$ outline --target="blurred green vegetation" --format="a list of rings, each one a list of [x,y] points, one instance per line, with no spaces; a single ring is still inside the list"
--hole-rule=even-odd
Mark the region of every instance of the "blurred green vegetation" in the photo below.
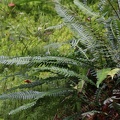
[[[29,56],[45,56],[49,55],[66,57],[66,56],[74,59],[74,55],[75,56],[81,57],[79,53],[75,52],[78,48],[74,48],[69,44],[73,39],[79,37],[73,32],[65,25],[63,21],[60,17],[55,10],[54,0],[47,0],[49,1],[41,0],[5,0],[1,0],[0,3],[0,56],[20,57]],[[59,97],[50,96],[52,97],[45,96],[43,99],[38,100],[36,105],[32,107],[12,115],[8,115],[10,111],[29,102],[32,102],[32,100],[12,100],[0,101],[0,119],[3,120],[57,120],[57,117],[62,119],[75,113],[81,109],[82,100],[78,97],[79,93],[78,96],[73,95],[67,96],[67,97],[63,95]],[[91,35],[95,35],[98,40],[104,40],[104,44],[108,44],[106,32],[107,31],[104,27],[102,19],[98,24],[98,20],[96,23],[97,16],[91,18],[89,14],[84,14],[74,3],[73,5],[73,0],[61,0],[61,4],[66,8],[69,8],[69,12],[79,21],[89,30],[94,31]],[[26,65],[21,66],[9,65],[0,65],[0,83],[1,81],[0,88],[0,93],[12,92],[8,91],[13,87],[23,84],[28,84],[23,80],[27,79],[19,76],[19,70],[23,75],[28,66]],[[104,13],[105,18],[108,18],[116,12],[106,3],[103,8],[99,9],[102,3],[102,1],[100,5],[100,0],[79,0],[87,5],[97,13],[98,11],[101,16]],[[67,86],[66,82],[68,80],[66,76],[66,81],[61,81],[56,80],[55,82],[50,82],[48,85],[47,82],[43,85],[36,87],[28,89],[30,90],[49,91],[49,89],[56,88],[60,86]],[[56,74],[47,72],[35,74],[37,77],[42,78],[56,77]],[[78,71],[83,71],[82,74],[86,75],[88,68],[83,67],[79,68],[68,66],[72,70]],[[96,62],[96,66],[102,67],[106,65],[105,58],[100,57],[101,59]],[[114,3],[114,7],[118,7],[117,0],[111,1],[111,3]],[[28,74],[32,74],[34,66],[28,70]],[[94,57],[92,52],[88,54],[88,57]],[[10,3],[14,3],[16,6],[9,6]],[[84,45],[80,44],[78,45],[84,48]],[[100,53],[96,51],[96,56]],[[78,90],[76,87],[70,86]],[[40,64],[39,66],[36,65],[38,68],[40,68]],[[84,89],[82,93],[85,93]],[[70,79],[75,79],[74,77]],[[87,99],[83,97],[82,99]],[[32,81],[32,77],[30,80]],[[11,91],[13,92],[16,90]]]

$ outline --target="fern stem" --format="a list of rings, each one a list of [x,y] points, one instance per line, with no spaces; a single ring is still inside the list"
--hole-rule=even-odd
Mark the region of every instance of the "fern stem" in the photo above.
[[[89,59],[85,53],[82,49],[83,48],[81,48],[77,45],[76,47],[81,51],[86,58],[88,61]]]
[[[117,12],[114,7],[110,1],[111,0],[107,0],[113,9],[117,16],[120,21],[120,19],[119,14]]]

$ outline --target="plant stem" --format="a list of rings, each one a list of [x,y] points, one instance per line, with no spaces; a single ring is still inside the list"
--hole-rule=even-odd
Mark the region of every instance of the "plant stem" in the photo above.
[[[107,0],[115,12],[119,20],[120,20],[119,14],[117,12],[114,7],[110,1],[111,0]]]

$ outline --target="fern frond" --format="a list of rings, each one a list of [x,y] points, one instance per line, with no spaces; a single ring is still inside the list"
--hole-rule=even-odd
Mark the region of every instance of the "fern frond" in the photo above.
[[[81,11],[85,14],[86,14],[90,17],[94,17],[95,18],[99,17],[99,14],[94,12],[87,6],[81,2],[77,0],[74,0],[74,4],[78,6]]]
[[[0,63],[2,64],[7,63],[4,61],[6,61],[11,58],[7,56],[0,56]]]
[[[84,58],[80,58],[77,60],[70,58],[59,56],[61,57],[57,56],[42,56],[44,57],[39,56],[31,57],[32,56],[24,57],[15,57],[17,58],[13,57],[9,58],[10,57],[5,57],[5,58],[1,56],[0,62],[1,64],[10,65],[14,65],[12,64],[19,65],[30,65],[29,67],[36,64],[43,65],[43,64],[46,65],[48,64],[49,66],[49,64],[54,65],[60,64],[60,65],[64,64],[63,65],[67,64],[75,66],[80,66],[81,68],[81,62],[86,63],[88,63],[88,61],[90,62],[91,61],[87,60]],[[88,58],[86,53],[84,49],[83,51],[82,48],[81,48],[77,45],[75,43],[76,48],[77,46],[79,47],[79,51],[81,52]],[[16,75],[18,75],[21,73],[16,73]],[[11,75],[7,77],[13,76],[14,75]]]
[[[75,77],[79,78],[80,76],[80,75],[71,70],[63,68],[57,67],[43,67],[39,68],[35,68],[32,70],[36,71],[32,73],[34,74],[37,73],[41,71],[44,71],[42,72],[47,71],[49,72],[49,71],[56,74],[63,75],[65,77]]]
[[[75,60],[70,58],[62,57],[48,56],[43,57],[39,56],[31,57],[32,56],[24,57],[13,57],[9,58],[11,57],[6,57],[0,56],[0,63],[2,64],[11,65],[15,64],[16,65],[23,65],[27,64],[40,63],[62,63],[60,64],[64,63],[73,65],[77,65],[78,67],[79,63],[79,62]]]
[[[112,32],[110,24],[111,24],[111,20],[109,20],[106,22],[107,34],[110,41],[107,42],[111,42],[110,43],[113,49],[115,49],[114,41],[115,39],[113,32]]]
[[[57,12],[59,15],[60,16],[62,17],[66,24],[67,22],[69,26],[70,24],[70,26],[73,31],[73,32],[77,33],[77,37],[79,38],[78,43],[80,42],[81,43],[87,48],[92,48],[92,46],[94,46],[96,39],[93,34],[92,32],[88,31],[87,27],[84,26],[77,21],[75,20],[74,16],[73,16],[68,13],[69,11],[59,4],[57,3],[55,4],[55,8]]]
[[[7,56],[0,56],[0,61],[5,60],[10,58]]]
[[[1,55],[0,62],[1,64],[12,65],[14,64],[19,65],[24,65],[29,63],[32,57],[27,56],[29,57],[2,57]]]
[[[8,94],[4,94],[0,95],[0,99],[2,100],[9,99],[24,99],[22,100],[29,99],[39,99],[44,97],[45,96],[60,96],[68,93],[73,92],[73,90],[68,88],[60,88],[62,89],[58,89],[50,90],[46,92],[31,91],[16,92]]]
[[[107,2],[107,0],[100,0],[99,5],[100,12],[104,12],[103,11]]]
[[[47,56],[43,57],[35,56],[37,57],[33,57],[32,62],[37,63],[44,62],[48,62],[49,63],[51,61],[55,62],[54,61],[57,63],[62,63],[60,64],[65,63],[73,65],[78,65],[79,67],[79,61],[74,60],[74,59],[63,57],[51,56]]]
[[[17,113],[23,110],[25,110],[35,105],[36,103],[36,101],[34,101],[34,102],[26,104],[15,109],[10,111],[9,114],[10,115],[16,114]]]
[[[120,31],[119,24],[120,24],[119,20],[114,19],[112,23],[113,23],[113,28],[112,26],[114,34],[117,42],[119,45],[120,39]]]
[[[22,92],[18,92],[7,94],[0,95],[0,99],[4,100],[5,99],[33,99],[37,97],[38,95],[42,97],[46,94],[44,92],[32,91],[24,91]]]
[[[60,96],[74,92],[74,90],[69,88],[61,88],[57,89],[50,90],[46,92],[45,91],[45,96],[57,96],[55,97]],[[41,98],[41,94],[39,97],[39,95],[35,98],[37,99]]]
[[[106,65],[108,67],[115,67],[116,65],[116,63],[114,58],[115,52],[114,54],[113,47],[112,49],[109,44],[109,47],[107,44],[109,43],[105,43],[106,42],[102,41],[94,47],[97,47],[95,48],[96,52],[94,53],[93,54],[95,59],[96,57],[96,61],[99,62],[101,61],[101,65],[104,65],[102,66]],[[111,63],[112,60],[112,65]]]
[[[58,14],[62,17],[63,17],[63,18],[66,24],[68,22],[71,23],[76,19],[71,15],[68,15],[67,12],[67,10],[63,7],[59,4],[61,3],[56,2],[58,3],[55,3],[55,8]]]

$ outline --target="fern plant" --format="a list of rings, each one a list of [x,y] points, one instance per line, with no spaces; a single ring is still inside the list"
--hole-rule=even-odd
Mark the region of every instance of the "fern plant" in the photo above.
[[[73,39],[67,43],[71,45],[71,49],[75,49],[72,57],[62,56],[56,56],[52,55],[46,56],[45,55],[37,56],[16,57],[2,56],[0,58],[0,62],[2,65],[13,66],[17,66],[20,70],[20,72],[8,74],[5,79],[3,75],[1,80],[6,80],[12,76],[19,77],[22,79],[25,79],[26,84],[21,84],[18,86],[13,87],[9,89],[4,93],[0,95],[0,99],[32,99],[33,101],[20,107],[16,109],[11,111],[10,114],[13,114],[33,106],[38,105],[39,101],[45,97],[49,97],[56,96],[61,98],[62,100],[60,104],[65,105],[66,103],[70,110],[68,113],[64,107],[60,108],[54,117],[55,120],[59,119],[63,119],[67,120],[72,119],[78,120],[79,119],[92,119],[92,120],[101,118],[110,120],[114,117],[116,120],[119,119],[119,110],[120,106],[119,105],[120,93],[119,89],[120,85],[120,54],[120,42],[120,26],[119,17],[117,13],[118,9],[114,10],[112,5],[110,10],[114,13],[110,16],[105,17],[105,13],[99,14],[94,12],[87,6],[78,0],[74,0],[74,4],[78,6],[81,14],[79,19],[77,15],[73,15],[71,10],[68,10],[65,6],[61,5],[60,1],[54,0],[55,8],[59,16],[63,18],[63,24],[68,26],[72,30],[74,34]],[[50,29],[56,28],[53,25]],[[63,111],[60,115],[59,111]],[[111,6],[111,1],[109,1]],[[111,113],[111,115],[108,114]]]

